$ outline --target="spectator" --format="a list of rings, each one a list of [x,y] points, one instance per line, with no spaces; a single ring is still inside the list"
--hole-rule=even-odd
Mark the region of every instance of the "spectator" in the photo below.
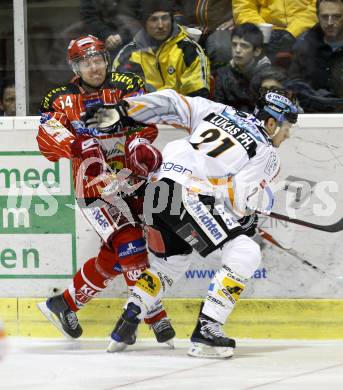
[[[291,84],[297,93],[305,112],[332,112],[330,111],[342,112],[343,106],[343,74],[342,70],[343,64],[343,0],[319,0],[317,8],[319,23],[299,37],[294,47],[294,57],[289,72],[289,77],[292,79]]]
[[[4,79],[0,88],[0,115],[5,116],[15,116],[16,114],[16,103],[15,86],[15,82],[14,78],[6,78],[8,79]]]
[[[232,48],[232,59],[229,64],[219,68],[216,75],[214,98],[218,102],[235,107],[237,109],[245,111],[251,111],[255,105],[250,92],[250,82],[254,74],[264,69],[271,67],[269,59],[263,55],[263,35],[259,28],[253,24],[249,23],[245,23],[235,27],[232,32],[231,44]]]
[[[255,74],[251,79],[250,85],[249,87],[252,98],[256,102],[260,93],[259,92],[262,87],[268,89],[273,88],[280,89],[284,89],[285,84],[286,80],[286,74],[282,68],[270,67],[266,67]]]
[[[209,97],[209,63],[207,58],[200,46],[189,38],[185,30],[173,21],[173,3],[169,1],[144,0],[143,17],[144,28],[134,37],[133,41],[124,47],[114,60],[113,69],[120,72],[133,72],[143,77],[150,92],[163,89],[169,88],[185,95]]]
[[[232,0],[209,0],[203,3],[199,7],[199,1],[191,0],[175,0],[177,12],[181,14],[177,18],[178,23],[188,26],[194,26],[202,30],[203,34],[200,43],[206,50],[210,60],[211,66],[214,69],[221,65],[228,63],[231,58],[231,32],[234,26],[232,11]]]
[[[94,35],[105,42],[106,48],[114,55],[117,53],[119,48],[131,41],[135,34],[140,30],[141,26],[139,19],[141,7],[141,0],[120,0],[116,1],[110,0],[80,0],[80,11],[81,19],[88,28],[90,34]]]
[[[286,53],[290,55],[295,39],[302,33],[313,26],[317,21],[315,9],[316,9],[316,0],[272,0],[268,1],[262,0],[233,0],[233,12],[235,23],[240,24],[248,22],[256,24],[269,23],[273,25],[273,29],[270,40],[266,48],[266,53],[273,63],[278,61],[281,55],[277,53]]]

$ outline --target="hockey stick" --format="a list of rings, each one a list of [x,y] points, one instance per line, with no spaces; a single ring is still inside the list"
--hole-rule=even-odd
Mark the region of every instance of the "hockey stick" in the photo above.
[[[285,247],[281,244],[271,235],[259,227],[257,228],[262,238],[274,245],[280,249],[283,250],[299,261],[306,266],[310,267],[313,270],[327,277],[332,281],[335,283],[342,283],[343,277],[341,276],[332,275],[332,274],[327,272],[310,262],[301,255],[295,250],[291,248],[287,248]]]
[[[312,229],[326,232],[333,233],[343,231],[343,218],[333,224],[329,225],[322,225],[316,224],[298,219],[287,217],[289,216],[273,212],[268,212],[270,211],[264,212],[259,210],[255,210],[256,214],[264,215],[275,219],[284,221],[298,225],[304,226]],[[143,176],[137,175],[131,172],[128,176],[135,178],[139,180],[148,181],[148,178]]]
[[[265,240],[269,242],[274,245],[280,249],[285,251],[291,255],[292,256],[301,261],[301,263],[322,274],[326,276],[328,276],[326,272],[320,268],[311,263],[307,260],[298,254],[298,252],[291,248],[287,248],[285,247],[281,244],[271,235],[259,227],[258,229],[261,237]]]
[[[343,218],[340,219],[340,220],[333,224],[329,225],[322,225],[316,224],[301,220],[288,217],[288,216],[280,214],[273,212],[268,213],[270,214],[266,214],[262,212],[257,210],[256,212],[259,214],[268,216],[275,219],[280,220],[299,225],[311,228],[317,230],[326,232],[333,233],[339,232],[343,230]]]

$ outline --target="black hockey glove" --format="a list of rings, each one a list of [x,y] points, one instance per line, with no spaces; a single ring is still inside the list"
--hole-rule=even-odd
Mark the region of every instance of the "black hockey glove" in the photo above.
[[[84,122],[87,128],[95,128],[101,132],[106,133],[119,133],[123,132],[123,128],[128,126],[132,126],[135,122],[129,117],[127,112],[128,104],[124,99],[118,103],[114,104],[100,105],[95,105],[86,110],[86,114],[81,118]]]
[[[252,214],[248,216],[243,217],[237,221],[241,224],[242,229],[244,230],[244,234],[250,237],[252,237],[255,235],[258,222],[258,215],[256,214]]]

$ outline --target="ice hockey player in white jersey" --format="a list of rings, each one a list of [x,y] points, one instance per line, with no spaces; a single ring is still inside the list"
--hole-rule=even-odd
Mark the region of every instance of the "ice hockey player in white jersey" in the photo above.
[[[104,131],[114,131],[123,117],[128,116],[139,122],[170,125],[188,129],[189,137],[168,143],[163,151],[163,163],[146,189],[144,205],[151,268],[144,270],[134,288],[122,314],[113,331],[108,351],[117,350],[116,345],[131,340],[147,310],[169,290],[180,278],[189,265],[188,255],[195,249],[203,258],[221,247],[221,265],[209,286],[206,298],[201,306],[198,321],[191,337],[192,344],[187,354],[198,357],[231,357],[235,346],[235,341],[225,335],[221,328],[228,318],[245,287],[245,281],[250,278],[258,267],[261,259],[260,248],[249,236],[244,228],[254,222],[253,207],[250,203],[252,196],[274,179],[280,169],[280,158],[276,149],[289,135],[289,129],[297,120],[298,112],[294,101],[282,90],[262,90],[253,115],[237,111],[233,108],[198,97],[183,97],[170,89],[125,99],[120,104],[100,109],[91,121]],[[271,198],[266,208],[272,208]]]

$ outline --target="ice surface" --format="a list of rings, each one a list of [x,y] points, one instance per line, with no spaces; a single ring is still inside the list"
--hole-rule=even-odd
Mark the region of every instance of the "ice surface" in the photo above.
[[[186,355],[189,345],[189,340],[176,340],[176,349],[172,350],[151,340],[139,341],[127,351],[114,354],[104,353],[108,340],[95,340],[85,339],[76,341],[20,338],[8,338],[9,349],[7,354],[0,364],[0,390],[103,390],[124,389],[151,390],[155,389],[190,390],[221,390],[262,389],[323,390],[323,387],[333,390],[343,389],[343,341],[300,341],[238,340],[235,356],[227,360],[190,358]]]

